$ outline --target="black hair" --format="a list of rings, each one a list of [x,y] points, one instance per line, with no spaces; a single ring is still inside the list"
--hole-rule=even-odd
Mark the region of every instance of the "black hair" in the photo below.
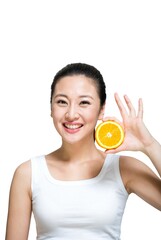
[[[106,86],[102,76],[99,70],[98,70],[93,66],[83,63],[71,63],[73,64],[69,64],[56,73],[51,86],[51,94],[50,103],[52,103],[52,98],[57,82],[62,78],[68,76],[79,75],[83,75],[92,79],[95,83],[97,87],[98,94],[100,99],[100,103],[101,107],[105,104],[106,98]]]

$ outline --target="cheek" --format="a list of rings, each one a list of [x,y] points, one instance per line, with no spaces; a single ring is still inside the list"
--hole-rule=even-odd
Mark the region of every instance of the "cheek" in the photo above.
[[[86,111],[86,114],[84,114],[84,118],[87,120],[89,121],[87,122],[95,122],[93,123],[97,122],[97,121],[99,117],[99,111],[95,109],[90,110],[92,111]]]
[[[62,117],[62,115],[60,111],[56,111],[58,110],[54,108],[51,110],[51,115],[53,122],[54,125],[57,130],[60,121]]]
[[[60,130],[61,128],[61,120],[60,122],[61,118],[60,113],[61,112],[53,111],[52,110],[51,115],[53,123],[54,126],[58,133],[61,134]]]
[[[51,115],[54,121],[54,119],[60,119],[61,117],[64,113],[63,109],[58,108],[55,106],[56,107],[53,106],[51,110]]]

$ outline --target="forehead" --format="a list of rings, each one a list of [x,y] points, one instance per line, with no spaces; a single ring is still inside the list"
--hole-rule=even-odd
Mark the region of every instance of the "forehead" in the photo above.
[[[90,93],[95,95],[96,93],[97,95],[97,87],[94,80],[91,78],[87,77],[83,75],[75,75],[71,76],[67,76],[60,79],[57,83],[55,89],[55,94],[59,93],[60,92],[66,92],[69,94],[85,94]]]

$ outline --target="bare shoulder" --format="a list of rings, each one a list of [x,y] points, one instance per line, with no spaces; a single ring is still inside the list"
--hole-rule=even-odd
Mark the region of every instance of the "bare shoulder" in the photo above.
[[[31,181],[31,172],[30,161],[26,161],[17,167],[14,174],[10,189],[9,200],[8,214],[6,230],[6,238],[7,240],[12,239],[28,239],[28,231],[30,223],[32,207],[31,200],[32,200],[31,187],[30,183]]]
[[[122,156],[120,158],[120,170],[121,174],[125,187],[129,194],[130,193],[134,193],[151,205],[159,210],[161,210],[161,200],[160,202],[161,196],[161,181],[159,177],[153,172],[151,168],[149,168],[146,164],[139,160],[132,157]]]
[[[31,161],[29,160],[25,162],[24,162],[17,167],[15,171],[15,174],[13,175],[24,178],[26,177],[29,177],[31,174]]]
[[[146,165],[141,161],[133,157],[129,156],[120,156],[120,168],[123,170],[130,170],[134,171],[134,169],[139,168],[141,167],[139,166],[145,167]]]
[[[25,162],[24,162],[17,167],[14,173],[13,179],[12,181],[12,185],[14,185],[18,187],[18,188],[22,188],[28,190],[26,191],[30,191],[31,181],[31,161],[29,160]]]
[[[134,188],[135,188],[134,186],[137,182],[142,181],[144,180],[142,179],[157,179],[158,177],[154,173],[146,164],[139,160],[133,157],[127,156],[121,156],[120,159],[120,170],[123,181],[126,188],[129,193],[133,192]]]
[[[152,170],[144,163],[142,161],[130,156],[120,156],[120,168],[121,170],[126,172],[126,171],[130,172],[130,174],[138,172],[136,173],[140,173],[139,172],[144,170],[147,171],[151,170],[150,171]]]

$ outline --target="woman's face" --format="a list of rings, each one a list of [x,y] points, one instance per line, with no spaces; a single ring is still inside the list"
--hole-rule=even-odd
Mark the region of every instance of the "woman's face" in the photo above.
[[[102,118],[101,117],[103,110],[100,105],[100,99],[97,92],[96,86],[94,82],[91,78],[86,77],[83,75],[76,75],[72,76],[69,76],[61,78],[56,85],[55,90],[52,97],[51,114],[56,129],[61,136],[63,141],[70,143],[74,143],[83,140],[89,140],[89,138],[93,138],[93,132],[98,119],[98,118]]]

